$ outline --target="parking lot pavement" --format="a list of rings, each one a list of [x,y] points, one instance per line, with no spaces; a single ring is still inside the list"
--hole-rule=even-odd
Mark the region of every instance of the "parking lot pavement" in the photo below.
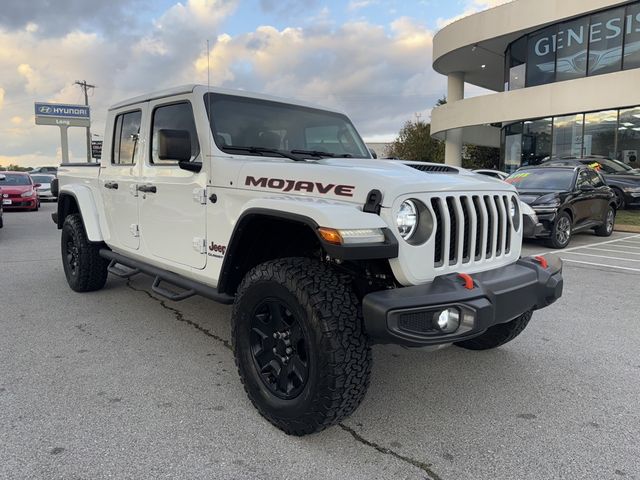
[[[238,380],[229,345],[229,308],[198,297],[178,303],[159,300],[149,293],[150,279],[138,276],[129,282],[112,277],[104,290],[88,294],[75,294],[66,286],[59,258],[59,234],[48,217],[54,206],[48,204],[39,212],[7,213],[0,240],[0,478],[41,479],[155,478],[456,479],[640,479],[640,381],[637,272],[570,262],[565,263],[565,296],[554,305],[537,313],[526,331],[512,343],[490,352],[474,352],[453,348],[430,352],[383,346],[374,347],[374,367],[370,390],[361,408],[341,425],[311,437],[287,437],[260,417],[247,399]],[[593,236],[577,236],[571,248],[604,240]],[[639,239],[627,237],[610,248],[633,247]],[[530,243],[525,250],[538,253],[546,249]],[[562,257],[590,260],[567,251]]]

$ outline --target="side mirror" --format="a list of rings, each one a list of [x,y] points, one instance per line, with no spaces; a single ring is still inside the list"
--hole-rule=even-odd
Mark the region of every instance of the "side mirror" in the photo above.
[[[186,130],[160,129],[158,132],[158,158],[161,160],[172,160],[180,162],[189,162],[192,155],[190,133]]]
[[[377,154],[374,150],[370,148],[369,150],[371,154],[371,156],[375,159],[377,159],[378,158]]]
[[[34,185],[34,189],[35,187],[36,189],[42,186],[41,183],[35,183]]]
[[[193,162],[181,160],[178,163],[179,168],[184,170],[198,173],[201,171],[202,167],[202,163],[200,162]]]

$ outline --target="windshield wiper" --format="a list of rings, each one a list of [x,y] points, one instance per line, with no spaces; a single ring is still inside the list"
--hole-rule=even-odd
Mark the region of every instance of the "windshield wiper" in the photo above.
[[[309,155],[315,157],[324,157],[337,158],[335,157],[344,158],[349,158],[354,157],[350,154],[335,154],[323,151],[313,150],[304,150],[296,149],[291,151],[291,153],[294,154]]]
[[[281,150],[262,147],[250,146],[225,146],[221,148],[224,151],[229,150],[244,151],[261,155],[265,154],[274,154],[282,156],[290,159],[296,161],[304,161],[304,159],[293,154],[289,152]]]

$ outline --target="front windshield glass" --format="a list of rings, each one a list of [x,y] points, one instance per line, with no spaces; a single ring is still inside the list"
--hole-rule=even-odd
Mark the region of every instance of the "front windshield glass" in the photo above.
[[[595,169],[604,173],[622,173],[627,172],[633,169],[622,162],[617,160],[609,159],[597,159],[586,161],[584,163]]]
[[[30,177],[27,175],[22,175],[7,173],[5,173],[5,178],[3,179],[0,178],[0,186],[9,186],[18,185],[20,186],[31,185]]]
[[[216,145],[223,151],[245,154],[241,149],[246,148],[273,149],[295,154],[301,157],[316,157],[325,156],[371,158],[370,153],[352,124],[346,116],[337,113],[282,103],[238,96],[210,93],[205,95],[205,105],[211,105],[211,127]],[[246,154],[259,154],[248,150]]]
[[[574,175],[573,169],[558,169],[551,167],[538,169],[516,172],[509,176],[505,181],[513,185],[519,190],[539,190],[562,191],[570,190],[572,186]]]

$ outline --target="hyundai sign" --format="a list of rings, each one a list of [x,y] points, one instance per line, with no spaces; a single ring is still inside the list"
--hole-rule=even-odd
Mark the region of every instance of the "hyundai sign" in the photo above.
[[[52,125],[65,126],[90,127],[90,107],[83,105],[56,104],[35,102],[35,119],[37,125]]]

